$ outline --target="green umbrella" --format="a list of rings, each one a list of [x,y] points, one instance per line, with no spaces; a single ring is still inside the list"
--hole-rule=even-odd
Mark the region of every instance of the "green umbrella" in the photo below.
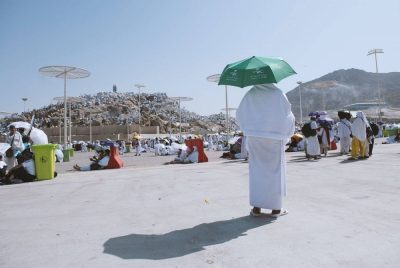
[[[288,63],[279,58],[269,58],[253,56],[249,58],[233,63],[227,65],[222,73],[218,85],[230,85],[240,87],[242,88],[247,86],[261,84],[276,83],[285,78],[296,73]]]

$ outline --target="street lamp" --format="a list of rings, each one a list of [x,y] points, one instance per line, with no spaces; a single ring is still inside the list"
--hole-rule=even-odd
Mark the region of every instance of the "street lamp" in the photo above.
[[[230,131],[229,120],[229,115],[228,100],[227,85],[225,85],[225,100],[226,108],[225,106],[226,116],[226,122],[227,134],[228,136]],[[209,82],[213,82],[218,83],[220,79],[221,74],[213,74],[215,75],[211,75],[206,78]]]
[[[22,100],[24,103],[24,114],[25,112],[25,104],[28,99],[29,98],[22,98]]]
[[[380,53],[384,53],[383,50],[384,49],[373,49],[368,52],[367,56],[374,54],[375,56],[376,74],[378,74],[378,69],[377,54]],[[380,85],[378,77],[377,76],[378,92],[378,117],[380,122],[381,120],[381,109],[380,105],[381,99]]]
[[[141,134],[141,108],[140,93],[141,95],[140,89],[146,86],[139,84],[135,84],[134,86],[138,88],[138,95],[139,93],[138,102],[139,118],[139,137]]]
[[[297,84],[299,84],[299,96],[300,112],[300,124],[302,125],[303,120],[302,105],[302,93],[301,95],[302,91],[301,93],[302,85],[302,81],[298,81]]]

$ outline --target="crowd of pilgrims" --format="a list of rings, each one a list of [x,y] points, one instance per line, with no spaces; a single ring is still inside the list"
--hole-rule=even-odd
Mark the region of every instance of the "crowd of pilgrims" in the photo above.
[[[321,115],[317,113],[311,115],[310,120],[304,124],[299,132],[293,135],[286,152],[299,151],[305,151],[306,159],[319,159],[323,156],[327,156],[328,150],[336,150],[338,143],[340,155],[345,155],[350,154],[350,160],[361,159],[366,159],[372,156],[375,137],[383,137],[383,123],[379,122],[377,123],[369,122],[362,111],[357,111],[354,118],[349,111],[338,111],[339,122],[335,123],[332,119],[326,117],[326,113]]]
[[[113,141],[75,142],[66,147],[79,151],[86,152],[92,149],[96,155],[90,158],[90,164],[83,166],[75,165],[74,169],[81,171],[104,169],[110,166],[110,158],[114,163],[114,167],[121,168],[123,164],[118,155],[133,151],[137,157],[144,153],[153,153],[157,156],[176,155],[175,159],[164,164],[173,164],[180,163],[185,164],[192,163],[207,162],[208,160],[204,150],[210,150],[221,151],[221,158],[234,159],[247,159],[246,137],[241,132],[237,132],[232,138],[225,134],[211,134],[202,136],[190,135],[179,137],[172,136],[163,138],[158,137],[142,139],[136,133],[131,141]],[[350,160],[367,159],[373,154],[374,137],[382,137],[383,127],[382,122],[374,123],[368,121],[364,113],[359,110],[353,118],[351,113],[347,111],[338,111],[339,122],[336,123],[325,114],[316,112],[310,115],[310,120],[300,128],[296,128],[296,132],[287,144],[286,152],[304,151],[307,159],[319,159],[323,156],[327,156],[329,150],[339,149],[340,155],[350,154]],[[0,180],[6,184],[14,182],[29,182],[35,180],[35,171],[34,156],[30,149],[30,142],[23,129],[17,129],[10,127],[6,143],[13,144],[11,148],[13,152],[10,156],[0,155]],[[63,148],[60,144],[56,150],[56,162],[63,162]],[[400,142],[400,132],[394,137],[394,142]],[[111,153],[113,147],[118,148],[117,153]]]

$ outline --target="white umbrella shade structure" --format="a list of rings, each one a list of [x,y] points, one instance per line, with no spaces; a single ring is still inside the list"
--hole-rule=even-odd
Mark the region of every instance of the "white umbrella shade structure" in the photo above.
[[[10,144],[6,143],[0,143],[0,154],[4,155],[7,150],[11,147]]]
[[[33,144],[37,145],[42,144],[48,144],[48,138],[47,134],[44,133],[43,130],[35,128],[32,128],[32,130],[30,134],[30,139],[32,140]]]
[[[90,74],[88,71],[80,68],[69,66],[46,66],[39,69],[39,72],[46,76],[54,77],[63,79],[64,81],[64,126],[66,126],[67,120],[67,93],[66,80],[69,79],[76,79],[88,77]],[[64,128],[64,146],[66,149],[67,143],[67,130],[68,129]]]
[[[31,124],[27,122],[21,121],[16,121],[18,122],[13,122],[8,125],[9,128],[12,124],[15,128],[19,129],[17,128],[24,128],[25,130],[29,130],[31,128]]]

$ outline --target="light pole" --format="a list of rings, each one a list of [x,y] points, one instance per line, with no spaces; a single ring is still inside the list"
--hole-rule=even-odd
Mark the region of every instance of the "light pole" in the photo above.
[[[225,85],[225,100],[226,108],[225,106],[226,116],[226,121],[227,135],[229,135],[230,130],[229,119],[229,115],[228,100],[227,85]],[[221,75],[222,74],[213,74],[215,75],[211,75],[206,78],[208,81],[218,83],[220,79]]]
[[[22,98],[22,100],[24,103],[24,114],[25,112],[25,104],[28,99],[29,98]]]
[[[299,86],[299,96],[300,112],[300,124],[302,125],[303,120],[302,105],[302,91],[301,93],[302,87],[302,81],[298,81],[297,83]]]
[[[383,50],[384,49],[373,49],[368,52],[367,56],[374,54],[375,56],[376,74],[378,74],[378,69],[377,54],[380,53],[384,53]],[[378,117],[380,122],[381,120],[381,109],[380,105],[381,99],[380,85],[378,77],[377,76],[378,92]]]
[[[140,97],[141,93],[140,89],[146,86],[139,84],[135,84],[134,86],[138,88],[138,95],[139,95],[138,99],[138,103],[139,117],[139,137],[141,134],[141,102]]]

